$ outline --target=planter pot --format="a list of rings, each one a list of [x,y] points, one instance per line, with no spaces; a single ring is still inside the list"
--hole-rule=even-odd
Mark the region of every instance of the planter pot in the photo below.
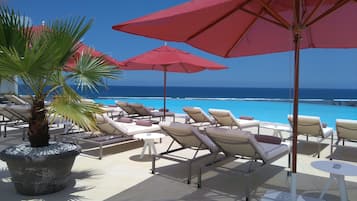
[[[57,142],[52,142],[49,146],[36,148],[32,147],[28,144],[22,144],[10,147],[0,152],[0,159],[6,162],[13,182],[18,193],[26,195],[42,195],[56,192],[63,189],[68,182],[72,167],[76,156],[80,153],[81,149],[80,146],[74,144]]]

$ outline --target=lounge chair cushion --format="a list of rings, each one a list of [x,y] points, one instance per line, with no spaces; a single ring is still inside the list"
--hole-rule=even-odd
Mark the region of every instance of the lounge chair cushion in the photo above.
[[[274,144],[281,144],[281,138],[273,136],[265,135],[256,135],[254,136],[257,141],[260,142]]]
[[[152,126],[152,121],[146,120],[137,120],[136,123],[136,125],[145,126]]]
[[[133,119],[131,118],[126,117],[122,117],[117,120],[118,122],[129,123],[133,122]]]
[[[254,120],[254,117],[248,116],[240,116],[239,119],[248,120]]]

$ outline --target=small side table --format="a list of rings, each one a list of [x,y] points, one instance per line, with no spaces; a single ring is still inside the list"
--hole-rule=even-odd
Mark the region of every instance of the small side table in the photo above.
[[[328,190],[333,180],[336,180],[338,184],[340,193],[340,200],[343,201],[348,201],[348,196],[346,188],[346,186],[344,178],[346,176],[357,176],[357,166],[345,163],[334,161],[315,161],[311,163],[312,167],[330,173],[330,177],[328,181],[325,185],[322,192],[321,191],[320,199],[322,199],[324,195]]]
[[[283,141],[283,137],[281,132],[291,132],[291,128],[287,126],[274,125],[270,125],[270,124],[268,125],[261,125],[262,128],[271,129],[273,130],[273,136],[280,137]]]
[[[161,133],[139,133],[141,134],[136,134],[133,136],[135,139],[139,139],[144,140],[144,145],[141,154],[140,158],[141,160],[144,156],[144,154],[147,147],[149,150],[149,155],[151,155],[151,149],[152,149],[154,154],[157,154],[155,146],[155,139],[160,139],[164,137],[165,137],[165,135]]]

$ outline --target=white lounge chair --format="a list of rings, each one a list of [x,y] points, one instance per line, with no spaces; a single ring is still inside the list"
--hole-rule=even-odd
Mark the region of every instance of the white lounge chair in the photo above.
[[[98,158],[102,160],[103,154],[103,150],[104,146],[111,145],[109,146],[119,145],[123,143],[129,142],[136,141],[133,137],[134,134],[149,132],[160,131],[160,126],[156,125],[152,125],[148,126],[138,125],[136,122],[128,123],[117,122],[105,115],[100,115],[96,114],[96,124],[99,130],[99,133],[84,132],[80,133],[64,135],[62,136],[57,136],[62,138],[62,140],[68,140],[73,141],[78,143],[83,142],[94,144],[99,147],[99,154]]]
[[[164,112],[160,111],[156,111],[146,107],[144,105],[135,103],[130,103],[129,105],[136,111],[139,116],[144,117],[148,117],[149,119],[154,118],[159,118],[161,122],[162,119],[163,121],[164,113]],[[173,118],[173,122],[175,122],[175,113],[171,112],[165,112],[165,115],[167,117],[171,117]]]
[[[135,110],[129,103],[120,101],[115,101],[116,105],[117,105],[125,112],[127,116],[131,116],[131,117],[140,115],[135,111]]]
[[[211,161],[215,160],[218,153],[219,149],[207,136],[199,131],[197,127],[192,126],[188,124],[179,123],[175,123],[161,122],[160,125],[162,130],[173,139],[166,151],[159,154],[153,156],[152,165],[152,173],[155,174],[155,162],[157,158],[162,158],[179,162],[183,162],[187,164],[187,181],[188,185],[191,181],[192,171],[192,163],[206,157],[212,157]],[[179,151],[189,149],[194,151],[193,157],[187,157],[187,154],[184,155],[179,153]],[[203,150],[209,150],[209,153],[204,154],[197,157],[198,152]],[[180,144],[180,147],[175,149],[171,149],[174,143]]]
[[[4,133],[3,136],[6,137],[7,135],[7,127],[13,127],[19,125],[27,124],[27,121],[23,121],[23,119],[16,113],[10,109],[9,110],[10,105],[4,104],[0,104],[0,112],[1,118],[0,125],[0,136],[2,136],[2,130]],[[1,128],[3,125],[4,127],[3,131]]]
[[[308,142],[308,136],[316,137],[317,139],[318,148],[317,153],[318,158],[320,158],[321,144],[322,141],[327,138],[331,136],[331,144],[333,141],[333,128],[327,127],[325,129],[320,119],[320,117],[314,116],[312,116],[298,115],[298,123],[297,134],[300,135],[305,135]],[[291,127],[293,127],[293,117],[292,115],[288,115],[288,119],[290,123]],[[332,145],[331,147],[331,153],[332,151]]]
[[[25,104],[29,104],[28,102],[17,96],[12,94],[5,94],[4,97],[11,102],[17,104],[21,105]]]
[[[342,139],[342,145],[344,145],[344,143],[345,139],[355,141],[357,140],[357,120],[345,119],[336,119],[336,131],[338,139],[336,143],[337,146]]]
[[[235,128],[241,129],[253,127],[257,127],[257,134],[259,134],[260,130],[260,122],[257,120],[253,120],[237,119],[229,110],[215,109],[208,109],[209,112],[216,121],[216,124],[219,126],[227,127],[232,128],[237,127]]]
[[[213,125],[216,123],[214,119],[206,114],[200,107],[184,107],[183,110],[188,116],[190,118],[185,122],[193,125],[204,126],[208,126]]]
[[[269,136],[261,136],[253,134],[248,131],[244,131],[237,129],[232,129],[216,127],[211,127],[206,129],[207,134],[212,140],[225,154],[227,159],[234,159],[238,158],[250,159],[252,162],[258,160],[262,161],[261,166],[271,163],[289,153],[288,164],[290,164],[290,149],[289,145],[281,143],[281,139],[277,137]],[[221,160],[216,163],[209,164],[201,168],[200,173],[198,177],[198,187],[201,187],[202,183],[201,174],[204,170],[206,171],[217,167],[221,165],[225,160]],[[247,183],[246,197],[249,198],[249,186]],[[244,176],[248,173],[252,173],[251,169],[249,168],[248,172],[244,172]]]

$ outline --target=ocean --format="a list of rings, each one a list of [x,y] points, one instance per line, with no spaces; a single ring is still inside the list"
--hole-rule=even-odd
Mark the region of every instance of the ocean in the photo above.
[[[230,98],[273,99],[293,99],[293,90],[286,88],[246,88],[224,87],[167,87],[167,97],[176,98]],[[89,98],[112,97],[163,97],[163,87],[159,86],[109,86],[106,88],[100,88],[99,93],[79,92],[82,95]],[[357,89],[316,89],[304,88],[299,90],[300,99],[332,100],[339,99],[357,99]]]
[[[292,107],[293,92],[291,89],[283,88],[235,88],[213,87],[167,87],[167,108],[171,111],[177,113],[183,113],[182,108],[188,106],[198,106],[207,112],[208,108],[228,109],[237,117],[242,116],[252,116],[256,119],[263,121],[287,123],[287,115],[292,113],[293,105]],[[304,115],[320,116],[322,121],[328,124],[329,126],[334,127],[336,119],[340,118],[351,119],[357,119],[357,90],[349,89],[300,89],[300,95],[299,114]],[[100,89],[98,93],[79,92],[82,96],[93,99],[97,102],[106,105],[111,105],[115,103],[115,99],[128,102],[141,103],[148,107],[152,107],[158,109],[163,107],[163,87],[131,86],[109,86],[106,88]],[[25,94],[24,88],[19,87],[19,94]]]

